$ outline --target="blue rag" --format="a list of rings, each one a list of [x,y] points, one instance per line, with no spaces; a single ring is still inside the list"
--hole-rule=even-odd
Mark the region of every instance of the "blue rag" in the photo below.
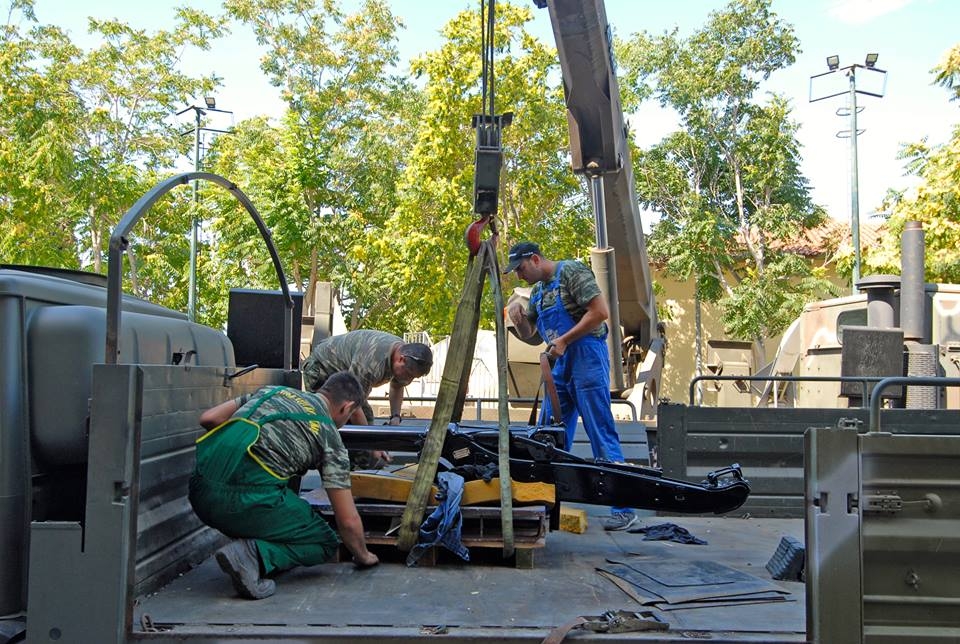
[[[442,545],[465,561],[469,561],[469,551],[461,542],[462,517],[460,504],[463,493],[464,477],[451,472],[440,472],[437,477],[439,490],[437,496],[438,505],[430,516],[428,516],[420,527],[418,543],[412,548],[406,560],[407,566],[414,566],[426,551],[433,546]]]
[[[693,535],[685,528],[672,523],[664,523],[651,526],[628,529],[630,533],[645,533],[644,540],[664,540],[687,544],[702,545],[707,545],[708,542]]]

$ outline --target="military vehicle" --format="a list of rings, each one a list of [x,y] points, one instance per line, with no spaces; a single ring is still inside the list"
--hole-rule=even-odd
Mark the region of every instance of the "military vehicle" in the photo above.
[[[622,473],[667,480],[673,470],[697,492],[722,487],[709,471],[720,469],[734,490],[744,489],[727,466],[743,455],[752,480],[761,518],[686,517],[683,524],[711,542],[692,551],[590,526],[585,534],[551,533],[539,566],[527,571],[487,565],[451,565],[414,569],[387,563],[365,572],[341,562],[284,574],[277,595],[255,603],[237,599],[209,556],[225,539],[197,521],[185,497],[201,410],[269,383],[299,386],[292,297],[267,231],[249,200],[230,182],[213,174],[188,173],[159,184],[132,207],[111,236],[108,277],[7,268],[0,270],[0,456],[3,460],[0,494],[0,538],[5,556],[0,582],[0,641],[48,642],[411,641],[433,637],[461,643],[489,639],[510,642],[541,641],[552,628],[585,615],[577,640],[685,641],[692,638],[731,642],[955,641],[959,633],[955,574],[957,493],[952,472],[959,450],[951,409],[880,409],[881,395],[901,379],[875,381],[871,409],[844,408],[833,417],[819,409],[721,410],[725,416],[693,423],[704,408],[684,407],[677,416],[661,406],[650,444],[658,448],[663,468],[595,465],[593,482]],[[233,192],[257,223],[276,266],[280,293],[268,309],[282,318],[280,335],[250,347],[182,316],[121,293],[120,260],[129,228],[162,195],[195,178],[212,181]],[[636,226],[634,235],[619,231],[610,238],[633,240],[612,264],[618,281],[608,297],[619,302],[623,328],[640,339],[635,362],[655,368],[658,335],[638,222],[624,223],[636,200],[620,180],[627,163],[607,23],[602,1],[549,0],[546,4],[558,41],[573,131],[583,170],[600,169],[590,180],[604,222]],[[702,573],[704,558],[748,572],[761,569],[783,536],[804,537],[800,518],[778,518],[762,508],[793,508],[806,517],[806,584],[785,581],[778,591],[794,601],[686,606],[684,610],[648,610],[617,586],[598,579],[594,569],[610,556],[662,560]],[[542,451],[551,470],[558,450],[521,429],[518,442]],[[655,622],[655,630],[618,637],[602,629]],[[954,379],[911,378],[910,385],[954,385]],[[800,493],[782,492],[778,479],[802,485]],[[720,419],[725,433],[697,434]],[[566,465],[580,466],[578,459],[561,456]]]

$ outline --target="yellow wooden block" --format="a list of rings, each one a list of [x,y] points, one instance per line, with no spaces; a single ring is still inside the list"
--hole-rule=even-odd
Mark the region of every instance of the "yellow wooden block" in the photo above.
[[[557,502],[557,488],[551,483],[541,483],[537,481],[530,483],[519,481],[511,481],[510,486],[513,491],[513,503],[541,503],[550,506]],[[479,505],[483,503],[500,503],[500,479],[490,479],[489,483],[483,480],[473,481],[467,481],[463,486],[463,500],[459,503],[463,505]]]
[[[405,503],[413,486],[413,477],[409,478],[389,472],[351,472],[351,483],[352,493],[355,498],[360,499],[390,502]],[[434,486],[431,491],[431,499],[435,497],[438,489]]]
[[[587,519],[586,510],[561,506],[560,519],[560,530],[580,534],[585,532],[587,528]]]
[[[416,468],[406,468],[393,472],[369,472],[359,471],[351,473],[352,494],[355,498],[388,502],[405,503],[412,488]],[[513,503],[540,503],[550,506],[555,504],[555,485],[539,482],[522,482],[512,481]],[[500,503],[500,479],[494,478],[488,483],[481,480],[469,481],[465,483],[461,506]],[[431,503],[437,494],[437,488],[433,486],[430,497]]]
[[[511,481],[512,494],[514,503],[540,503],[550,506],[555,505],[555,485],[541,482],[523,482]],[[482,480],[469,481],[465,483],[461,505],[474,505],[494,503],[500,503],[500,482],[498,478],[494,478],[488,483]]]

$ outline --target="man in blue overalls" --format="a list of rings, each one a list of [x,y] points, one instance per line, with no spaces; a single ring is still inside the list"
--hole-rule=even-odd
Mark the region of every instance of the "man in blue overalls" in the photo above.
[[[520,338],[530,338],[536,330],[547,345],[547,352],[555,361],[552,372],[561,408],[558,412],[553,412],[549,398],[544,401],[540,422],[558,414],[566,429],[567,450],[571,448],[579,416],[590,441],[594,459],[615,462],[625,462],[610,406],[609,358],[606,343],[608,306],[589,267],[575,260],[552,261],[543,257],[537,244],[522,241],[510,249],[504,274],[516,271],[518,276],[533,287],[529,303],[525,311],[519,302],[509,308],[508,313]],[[604,524],[606,530],[625,530],[638,520],[632,509],[615,507]]]

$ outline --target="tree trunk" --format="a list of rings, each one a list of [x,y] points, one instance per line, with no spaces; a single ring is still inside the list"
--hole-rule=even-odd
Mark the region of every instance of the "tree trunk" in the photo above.
[[[307,291],[305,297],[306,303],[309,311],[308,315],[316,315],[314,303],[318,278],[318,253],[316,248],[311,249],[309,277]]]
[[[703,375],[702,345],[703,341],[702,330],[702,319],[701,315],[702,303],[700,292],[699,283],[695,287],[695,375],[698,377]],[[703,398],[703,390],[702,381],[698,381],[696,391],[696,404],[702,404]]]
[[[91,226],[91,250],[94,272],[101,273],[102,265],[101,248],[102,234],[95,213],[91,207],[89,211]]]

